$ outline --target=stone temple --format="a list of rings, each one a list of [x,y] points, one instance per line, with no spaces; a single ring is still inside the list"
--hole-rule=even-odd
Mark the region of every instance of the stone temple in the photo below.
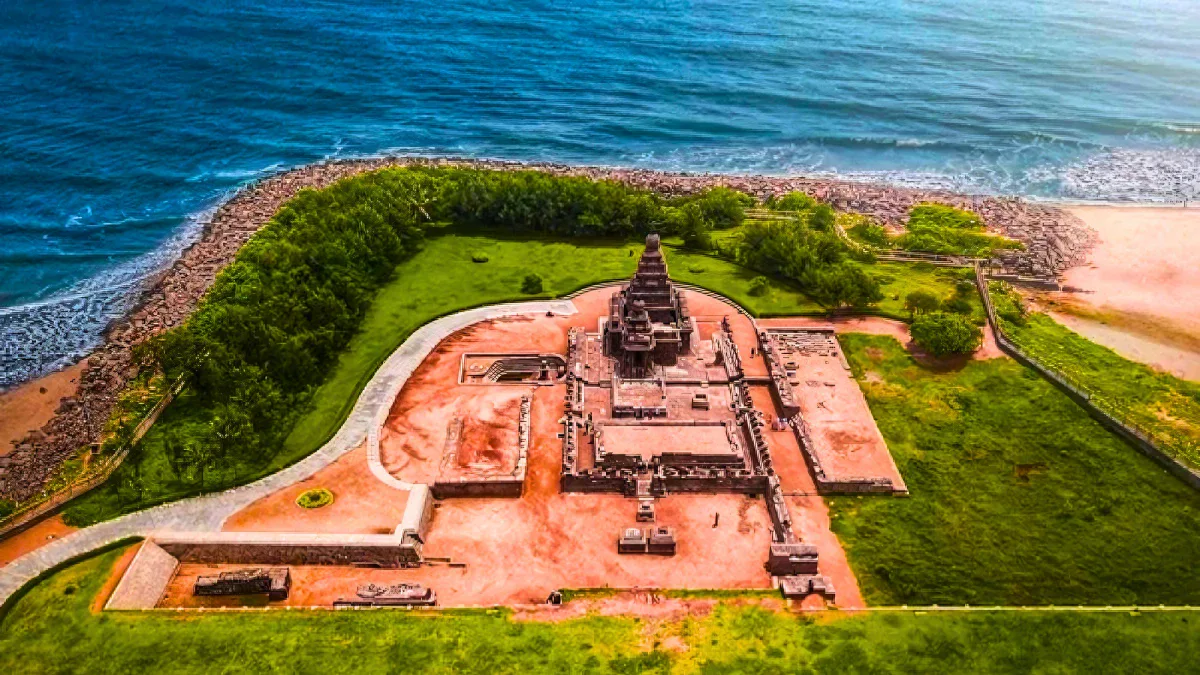
[[[637,270],[631,281],[612,296],[609,319],[604,327],[603,334],[605,355],[620,359],[621,373],[628,378],[642,378],[648,375],[653,365],[675,365],[680,354],[690,353],[693,329],[685,297],[669,280],[667,266],[657,233],[647,237],[645,250],[639,261]]]

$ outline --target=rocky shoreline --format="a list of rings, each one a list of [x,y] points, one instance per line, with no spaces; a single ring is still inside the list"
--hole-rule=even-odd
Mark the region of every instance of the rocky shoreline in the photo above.
[[[714,185],[726,185],[760,198],[802,189],[838,209],[866,214],[891,227],[902,227],[913,204],[923,201],[935,201],[978,212],[990,230],[1024,242],[1028,251],[1013,263],[1016,271],[1031,276],[1052,277],[1081,262],[1096,236],[1077,218],[1053,206],[1030,203],[1017,198],[968,196],[945,192],[853,182],[839,179],[670,173],[647,170],[474,160],[385,157],[314,164],[282,172],[243,188],[218,208],[197,239],[171,266],[148,281],[132,311],[105,330],[103,344],[87,357],[76,395],[62,399],[53,418],[39,430],[14,443],[13,452],[0,458],[0,497],[20,502],[36,495],[56,469],[79,448],[97,442],[122,390],[138,371],[131,352],[134,346],[157,334],[181,325],[196,307],[221,270],[232,261],[243,244],[276,213],[281,206],[303,188],[321,188],[352,175],[385,167],[417,164],[467,166],[505,170],[534,168],[556,174],[615,180],[668,195],[688,194]]]

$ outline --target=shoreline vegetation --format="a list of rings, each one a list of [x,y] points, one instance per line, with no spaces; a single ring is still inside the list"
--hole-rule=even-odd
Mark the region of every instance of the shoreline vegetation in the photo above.
[[[217,210],[198,241],[144,291],[134,311],[106,331],[104,344],[87,357],[76,396],[65,398],[47,425],[17,444],[0,471],[0,498],[22,502],[37,494],[57,469],[92,443],[119,435],[106,425],[129,381],[137,377],[143,353],[135,356],[134,347],[185,322],[223,268],[279,208],[302,189],[327,187],[341,179],[382,168],[406,166],[463,167],[509,172],[531,168],[549,175],[611,181],[628,189],[676,198],[723,185],[760,199],[796,191],[807,193],[839,210],[859,211],[893,227],[902,224],[910,207],[929,200],[969,208],[982,215],[989,228],[1016,239],[1042,242],[1041,249],[1029,251],[1039,266],[1064,266],[1079,258],[1091,237],[1076,219],[1055,208],[1008,198],[970,197],[950,193],[822,179],[673,174],[654,171],[498,162],[387,157],[310,165],[269,177],[238,192]],[[846,278],[862,280],[850,270]],[[688,227],[686,212],[681,227]]]

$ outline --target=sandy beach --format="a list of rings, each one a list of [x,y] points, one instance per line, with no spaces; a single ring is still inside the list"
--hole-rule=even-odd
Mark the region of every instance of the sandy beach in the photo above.
[[[83,368],[83,361],[0,394],[0,457],[13,451],[13,443],[45,425],[53,416],[62,398],[74,396],[78,388],[79,376]]]
[[[1045,300],[1054,317],[1081,334],[1126,356],[1189,379],[1200,380],[1200,264],[1200,208],[1133,206],[1077,206],[1066,209],[1096,231],[1100,237],[1085,264],[1066,270],[1064,284],[1086,292],[1048,294]]]

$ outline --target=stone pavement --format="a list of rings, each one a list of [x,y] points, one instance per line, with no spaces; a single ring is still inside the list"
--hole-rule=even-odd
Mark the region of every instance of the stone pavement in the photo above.
[[[412,487],[384,472],[378,460],[378,433],[396,396],[413,371],[441,341],[453,333],[474,323],[506,316],[538,313],[574,314],[577,308],[568,300],[504,304],[467,310],[435,320],[414,332],[383,364],[364,388],[347,420],[331,440],[320,449],[297,463],[251,484],[155,507],[91,526],[65,536],[17,559],[0,570],[0,605],[25,584],[46,570],[110,543],[130,537],[145,537],[158,532],[181,531],[218,531],[228,517],[259,499],[309,477],[359,445],[371,434],[375,434],[374,455],[370,463],[373,473],[389,484],[401,489]]]

